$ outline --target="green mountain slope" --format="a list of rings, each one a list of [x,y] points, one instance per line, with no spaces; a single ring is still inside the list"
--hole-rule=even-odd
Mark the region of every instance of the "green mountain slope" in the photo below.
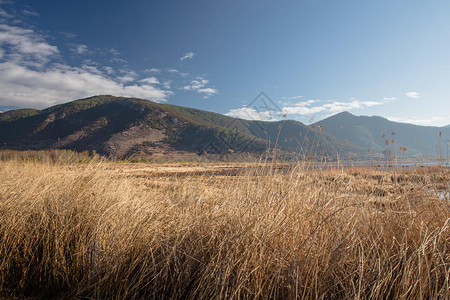
[[[441,153],[443,153],[446,146],[445,141],[450,139],[450,128],[446,127],[419,126],[410,124],[393,122],[381,117],[356,116],[347,112],[343,112],[330,117],[316,123],[317,126],[322,126],[327,133],[339,139],[343,140],[347,139],[350,142],[371,151],[381,153],[388,147],[396,149],[397,153],[400,153],[400,147],[407,149],[408,155],[426,154],[435,156],[439,154],[439,142],[441,142]],[[388,146],[385,145],[388,140]]]
[[[96,96],[51,107],[43,110],[23,109],[0,113],[0,147],[4,149],[50,149],[54,148],[95,151],[107,155],[118,157],[166,155],[176,153],[187,153],[199,155],[207,154],[246,153],[258,154],[274,148],[276,144],[280,151],[286,154],[298,153],[305,156],[334,156],[338,152],[359,151],[357,147],[351,147],[332,137],[296,121],[267,122],[242,120],[210,112],[167,104],[162,104],[140,99],[109,96]]]
[[[3,113],[0,113],[0,124],[3,123],[10,122],[16,120],[21,119],[38,114],[40,111],[36,109],[28,109],[24,108],[26,109],[20,109],[7,111]]]

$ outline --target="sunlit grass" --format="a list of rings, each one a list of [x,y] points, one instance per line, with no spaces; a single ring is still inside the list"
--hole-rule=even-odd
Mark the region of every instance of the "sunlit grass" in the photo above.
[[[323,170],[310,169],[300,164],[288,169],[272,165],[262,168],[255,165],[231,176],[197,172],[171,173],[161,167],[145,164],[122,164],[99,162],[84,164],[48,164],[32,162],[0,162],[0,290],[3,297],[178,298],[368,298],[448,299],[450,270],[450,202],[439,194],[448,190],[449,172],[443,168],[388,172],[360,169]]]

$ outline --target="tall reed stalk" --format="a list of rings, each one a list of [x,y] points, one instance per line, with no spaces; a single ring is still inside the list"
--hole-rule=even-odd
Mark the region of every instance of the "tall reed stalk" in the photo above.
[[[31,162],[0,162],[0,297],[63,298],[139,298],[236,299],[240,298],[323,299],[448,299],[450,270],[450,204],[436,193],[448,189],[449,171],[442,168],[400,172],[394,178],[391,173],[360,169],[307,171],[301,163],[289,169],[267,168],[261,165],[241,172],[238,176],[184,175],[154,175],[156,170],[139,165],[101,163],[56,165]]]

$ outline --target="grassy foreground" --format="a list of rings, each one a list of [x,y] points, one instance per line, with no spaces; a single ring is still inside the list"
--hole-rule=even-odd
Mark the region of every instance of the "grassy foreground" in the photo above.
[[[450,173],[442,168],[389,172],[359,169],[335,170],[308,170],[301,165],[286,169],[252,167],[241,170],[233,176],[226,176],[224,172],[207,172],[208,166],[198,166],[191,174],[188,167],[116,164],[112,163],[72,164],[63,165],[15,162],[0,162],[0,297],[123,298],[289,298],[322,298],[327,299],[364,298],[450,299],[450,203],[448,196]]]

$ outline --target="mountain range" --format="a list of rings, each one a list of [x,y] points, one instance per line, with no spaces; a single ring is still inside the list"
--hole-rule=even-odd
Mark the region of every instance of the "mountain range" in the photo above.
[[[153,102],[140,99],[103,95],[78,100],[41,110],[33,109],[16,109],[0,113],[0,148],[21,150],[60,149],[70,149],[78,151],[89,151],[116,158],[145,157],[151,158],[166,157],[196,157],[200,156],[217,157],[244,155],[257,155],[276,152],[278,157],[293,158],[327,158],[365,156],[368,151],[373,155],[378,155],[387,149],[408,149],[407,154],[432,153],[433,145],[439,142],[439,132],[441,132],[441,142],[446,141],[450,135],[450,128],[426,127],[392,122],[380,117],[358,117],[346,112],[335,115],[310,126],[294,120],[284,120],[273,122],[240,119],[191,108]],[[385,145],[388,138],[391,146]]]
[[[401,154],[417,155],[438,156],[447,152],[447,144],[450,139],[450,126],[441,127],[427,126],[422,126],[404,123],[393,122],[378,116],[356,116],[346,112],[342,112],[316,123],[315,126],[321,126],[325,132],[339,139],[343,140],[347,139],[349,142],[376,153],[381,153],[387,149],[396,150]]]
[[[4,149],[32,150],[47,149],[72,149],[78,151],[92,151],[117,158],[126,158],[136,156],[143,157],[217,155],[260,154],[277,148],[278,155],[291,156],[300,155],[304,157],[317,156],[333,157],[338,153],[357,153],[363,151],[359,147],[347,144],[316,129],[296,121],[286,120],[275,122],[251,121],[234,118],[215,113],[179,106],[157,103],[140,99],[102,95],[74,101],[42,110],[32,109],[23,109],[11,110],[0,114],[0,147]]]

